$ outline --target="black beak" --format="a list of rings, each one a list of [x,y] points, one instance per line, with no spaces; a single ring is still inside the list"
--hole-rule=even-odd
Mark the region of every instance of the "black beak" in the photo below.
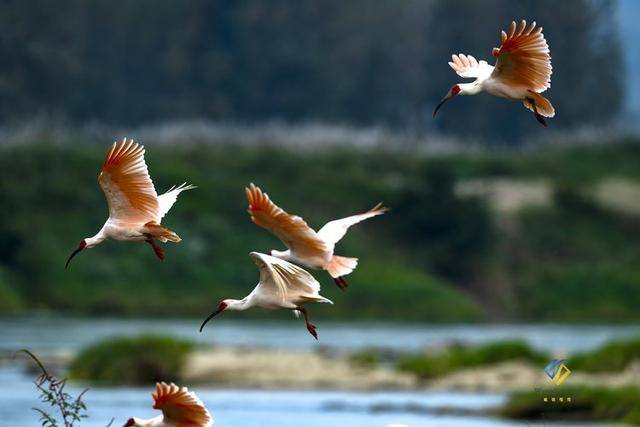
[[[67,261],[65,265],[65,269],[67,269],[70,262],[74,256],[84,249],[84,246],[80,246],[71,254]]]
[[[433,115],[434,118],[435,116],[438,111],[447,100],[451,99],[451,97],[448,93],[440,102],[436,107],[434,110]]]
[[[217,315],[223,311],[225,310],[223,309],[217,309],[216,311],[211,314],[205,319],[200,328],[199,330],[201,333],[203,329],[207,322]]]

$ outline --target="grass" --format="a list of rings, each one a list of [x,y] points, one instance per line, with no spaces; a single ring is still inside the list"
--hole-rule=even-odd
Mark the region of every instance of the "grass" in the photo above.
[[[541,364],[549,360],[549,356],[541,352],[535,351],[525,343],[520,341],[505,341],[473,347],[454,346],[437,353],[406,356],[399,359],[396,366],[399,370],[415,374],[422,379],[432,379],[460,369],[493,364],[509,360],[519,359]]]
[[[615,389],[584,387],[562,387],[561,392],[528,391],[515,393],[510,396],[508,402],[499,411],[502,416],[515,419],[540,420],[538,419],[584,422],[617,422],[635,425],[640,424],[640,387],[630,387]],[[543,398],[545,395],[552,396],[571,396],[571,402],[544,402]]]
[[[70,367],[70,378],[83,381],[105,385],[135,385],[152,384],[159,381],[172,382],[179,382],[187,355],[195,346],[191,342],[163,336],[144,335],[137,337],[118,337],[109,339],[89,347],[80,352],[73,361]]]

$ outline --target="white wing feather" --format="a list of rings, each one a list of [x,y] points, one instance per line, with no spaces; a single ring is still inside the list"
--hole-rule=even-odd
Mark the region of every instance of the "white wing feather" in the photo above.
[[[452,61],[448,63],[455,72],[460,76],[464,78],[476,78],[483,79],[489,77],[495,68],[486,62],[487,61],[482,60],[478,62],[473,56],[460,53],[457,55],[452,55]]]
[[[333,245],[343,238],[349,227],[369,218],[380,215],[386,212],[388,209],[384,207],[380,203],[367,212],[350,216],[345,218],[331,221],[324,225],[317,233],[322,240]]]
[[[159,211],[159,219],[162,219],[171,208],[176,201],[178,196],[181,192],[197,188],[196,186],[184,183],[176,187],[172,187],[166,192],[158,197]]]

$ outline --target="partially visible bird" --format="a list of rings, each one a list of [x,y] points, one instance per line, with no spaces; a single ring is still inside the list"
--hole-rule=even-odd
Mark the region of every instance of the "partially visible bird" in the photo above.
[[[358,262],[357,258],[342,257],[334,254],[335,245],[346,233],[349,227],[366,219],[385,213],[388,209],[379,204],[367,212],[328,222],[317,232],[310,228],[301,217],[289,214],[272,202],[267,194],[262,192],[260,188],[251,183],[245,190],[249,204],[248,211],[254,223],[270,231],[289,249],[285,251],[272,250],[271,255],[275,257],[314,269],[322,269],[327,271],[342,290],[346,289],[348,285],[343,276],[350,274],[356,267]]]
[[[272,310],[279,309],[287,309],[292,310],[294,314],[303,313],[307,329],[311,335],[318,339],[317,328],[310,322],[307,309],[303,305],[310,302],[327,303],[334,304],[330,300],[320,295],[320,284],[305,270],[295,265],[281,259],[257,252],[251,252],[250,256],[259,268],[260,272],[259,282],[250,294],[241,300],[231,299],[225,299],[220,302],[214,312],[205,319],[200,328],[200,333],[208,321],[225,310],[243,311],[253,307],[259,307]]]
[[[173,383],[169,384],[163,383],[156,383],[156,389],[152,395],[154,401],[153,408],[162,411],[162,415],[146,420],[135,417],[129,418],[124,427],[146,427],[150,426],[161,427],[208,427],[212,426],[214,422],[210,414],[204,405],[195,393],[191,392],[185,387],[179,387]]]
[[[540,94],[550,87],[550,81],[552,70],[550,50],[542,32],[542,27],[536,28],[536,22],[532,22],[527,28],[526,20],[522,20],[519,27],[512,21],[508,34],[502,30],[501,37],[502,43],[499,48],[493,48],[492,55],[497,58],[495,66],[491,66],[484,59],[478,62],[473,56],[464,54],[452,55],[452,62],[448,63],[460,77],[477,79],[470,83],[462,83],[454,85],[436,107],[433,113],[434,117],[441,106],[448,100],[458,95],[474,95],[484,91],[496,96],[509,99],[522,101],[525,107],[534,112],[536,118],[542,125],[546,126],[545,117],[553,117],[556,113],[550,101]]]
[[[66,263],[65,269],[76,254],[86,248],[91,248],[110,238],[115,240],[132,241],[143,241],[149,243],[160,260],[164,259],[163,248],[155,241],[166,242],[181,242],[180,237],[174,232],[160,225],[161,220],[177,200],[178,194],[197,187],[185,183],[176,187],[172,187],[162,195],[158,196],[148,172],[144,157],[145,147],[125,138],[119,143],[114,142],[105,159],[98,181],[103,190],[107,200],[110,216],[96,235],[81,240],[77,249],[71,254]]]

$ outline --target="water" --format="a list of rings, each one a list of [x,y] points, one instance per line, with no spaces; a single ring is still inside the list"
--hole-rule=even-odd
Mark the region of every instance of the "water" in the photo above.
[[[374,346],[413,351],[454,341],[474,344],[506,339],[522,339],[538,348],[561,352],[592,349],[609,340],[638,335],[640,331],[637,326],[498,325],[429,325],[362,322],[345,323],[317,321],[320,334],[319,344],[309,336],[300,320],[271,322],[221,320],[210,325],[202,335],[198,333],[200,319],[83,319],[59,317],[36,316],[0,319],[0,354],[9,354],[20,348],[28,348],[40,354],[78,349],[111,335],[133,335],[152,332],[173,335],[206,343],[300,349],[327,347],[340,351],[349,351]],[[213,389],[195,387],[195,390],[214,415],[217,427],[330,427],[375,427],[404,426],[409,427],[524,426],[533,424],[514,422],[473,414],[480,410],[498,406],[504,401],[506,395],[486,393],[448,393],[425,391],[397,392],[282,391]],[[90,418],[82,423],[83,427],[105,426],[111,418],[115,419],[113,426],[121,426],[129,416],[152,417],[156,415],[151,406],[151,387],[139,388],[92,388],[86,396]],[[0,367],[0,427],[21,427],[38,426],[37,416],[30,408],[38,405],[32,374],[26,374],[20,364],[8,363]],[[443,414],[443,406],[454,410]],[[545,423],[554,426],[571,424]],[[79,389],[71,387],[72,392],[77,393]]]
[[[408,427],[524,426],[532,424],[514,422],[485,417],[441,414],[437,409],[445,406],[456,410],[476,410],[498,406],[503,402],[504,396],[497,394],[438,393],[430,392],[378,392],[366,393],[318,391],[215,390],[196,387],[194,390],[212,413],[216,427],[327,427],[331,426],[350,427],[386,427],[394,425],[402,425]],[[151,388],[92,388],[85,395],[90,417],[82,423],[82,427],[104,427],[113,418],[113,426],[122,426],[130,416],[149,418],[159,414],[151,408]],[[38,426],[37,416],[31,408],[38,405],[33,385],[30,379],[15,368],[0,367],[0,383],[4,385],[0,390],[0,425],[8,427],[23,427]],[[80,389],[71,386],[69,390],[75,395]],[[552,424],[557,426],[570,424]]]
[[[494,324],[461,325],[401,324],[366,322],[344,322],[316,321],[321,339],[317,342],[311,338],[299,319],[292,318],[288,321],[239,321],[221,320],[210,323],[202,334],[197,331],[202,319],[83,319],[52,316],[35,316],[37,317],[0,318],[0,353],[14,352],[17,348],[28,348],[35,351],[76,350],[112,335],[135,335],[148,332],[173,335],[198,342],[225,345],[300,349],[317,348],[323,346],[339,350],[350,351],[368,347],[386,347],[407,351],[445,344],[454,341],[472,344],[478,344],[508,339],[522,339],[537,348],[563,355],[572,351],[590,350],[610,340],[640,335],[640,327],[636,325],[613,326],[591,325],[580,326],[547,324],[535,325],[516,325]]]

